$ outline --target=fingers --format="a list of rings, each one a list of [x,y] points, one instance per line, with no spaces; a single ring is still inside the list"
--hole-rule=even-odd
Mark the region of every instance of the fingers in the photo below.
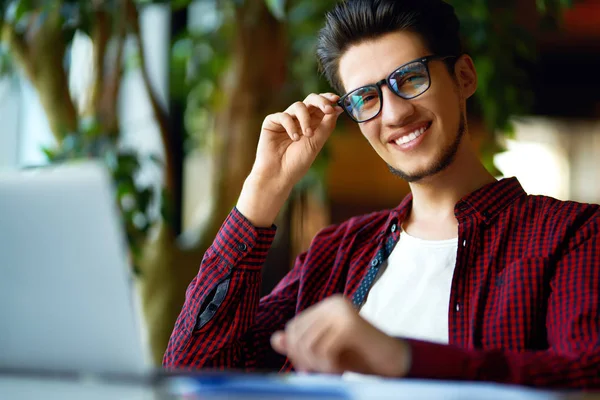
[[[335,104],[339,100],[339,96],[332,93],[325,93],[321,94],[311,94],[302,102],[297,102],[291,105],[285,112],[289,114],[298,121],[302,129],[302,134],[308,137],[312,137],[314,132],[328,115],[337,117],[343,109]]]
[[[287,355],[287,342],[285,332],[281,331],[276,331],[271,337],[271,345],[276,352],[283,355]]]
[[[339,100],[339,96],[332,93],[325,93],[320,95],[313,94],[308,96],[305,102],[317,107],[323,114],[319,121],[319,123],[314,130],[314,139],[313,143],[316,148],[321,148],[328,139],[335,128],[338,118],[343,111],[341,107],[337,106],[336,102]]]
[[[328,321],[324,320],[315,320],[308,328],[297,321],[292,320],[286,327],[286,333],[280,332],[273,335],[271,342],[276,351],[287,356],[293,364],[297,371],[303,371],[339,374],[344,372],[344,365],[339,363],[340,359],[339,352],[343,343],[343,337],[340,337],[339,332],[334,326],[330,325]]]
[[[319,138],[319,143],[327,138],[335,126],[338,116],[344,111],[335,103],[339,100],[339,96],[333,93],[325,93],[321,94],[311,94],[302,102],[296,102],[283,112],[270,115],[266,118],[263,124],[263,129],[269,130],[278,133],[283,133],[283,131],[294,141],[299,141],[303,136],[310,138],[318,134]]]
[[[336,354],[339,348],[344,343],[337,343],[343,341],[350,326],[345,320],[352,317],[351,313],[342,312],[347,305],[347,300],[340,296],[333,296],[305,310],[287,323],[285,327],[285,332],[278,332],[272,336],[271,343],[275,351],[285,355],[290,359],[298,371],[322,372],[327,373],[336,373],[340,372]]]
[[[286,336],[288,344],[287,349],[287,354],[290,359],[294,360],[294,365],[300,369],[310,371],[319,371],[318,365],[320,360],[315,352],[315,346],[323,335],[325,335],[329,328],[329,324],[322,314],[313,310],[309,310],[291,321],[286,326]]]
[[[307,369],[311,371],[329,373],[334,372],[329,366],[329,359],[324,351],[325,349],[322,344],[326,339],[328,337],[335,336],[331,328],[328,324],[318,323],[314,325],[313,329],[308,329],[302,333],[302,337],[297,346],[297,352],[302,355],[307,364]]]
[[[344,365],[340,361],[342,357],[340,355],[344,343],[340,339],[339,335],[334,330],[327,332],[319,338],[319,340],[314,344],[313,349],[319,364],[318,365],[318,369],[320,372],[334,374],[342,374],[346,370]]]
[[[274,114],[267,118],[268,122],[272,122],[276,125],[280,125],[286,132],[290,138],[294,141],[298,141],[300,138],[302,130],[301,126],[298,123],[291,115],[285,112]],[[263,126],[268,128],[267,123]]]
[[[300,124],[303,135],[309,137],[313,136],[313,130],[311,124],[311,115],[309,111],[308,107],[305,103],[301,102],[296,102],[285,111],[295,117]]]
[[[313,94],[308,95],[304,102],[307,105],[311,105],[320,109],[323,113],[328,115],[336,113],[336,104],[340,97],[335,94],[331,93]]]

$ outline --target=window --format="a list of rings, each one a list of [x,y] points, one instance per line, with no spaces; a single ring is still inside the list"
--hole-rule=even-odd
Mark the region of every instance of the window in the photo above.
[[[0,168],[13,167],[17,165],[18,149],[19,115],[21,95],[18,80],[11,77],[0,78],[0,121],[2,121],[2,127],[0,133]]]

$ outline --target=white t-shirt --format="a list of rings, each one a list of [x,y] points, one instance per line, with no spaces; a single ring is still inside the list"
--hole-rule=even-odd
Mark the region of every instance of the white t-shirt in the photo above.
[[[436,241],[423,240],[413,237],[402,231],[398,242],[387,260],[382,266],[378,277],[373,285],[363,306],[360,311],[360,315],[388,335],[423,340],[440,343],[448,343],[448,314],[451,284],[457,255],[458,238]]]
[[[429,241],[413,237],[402,231],[398,242],[386,262],[382,264],[380,271],[360,311],[360,315],[376,327],[388,335],[429,341],[443,344],[448,343],[448,316],[451,284],[456,261],[458,238],[438,241]],[[342,378],[352,381],[379,379],[378,377],[346,372]]]
[[[379,273],[360,311],[360,315],[376,327],[390,336],[417,339],[440,343],[448,343],[448,315],[451,284],[456,261],[458,242],[457,238],[447,240],[431,241],[415,238],[402,231],[398,242],[387,260],[382,265]],[[380,379],[377,377],[347,372],[342,377],[350,381],[359,381],[367,379]]]

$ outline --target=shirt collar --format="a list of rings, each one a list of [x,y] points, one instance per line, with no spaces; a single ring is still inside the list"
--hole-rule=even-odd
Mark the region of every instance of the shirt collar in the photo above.
[[[387,219],[382,229],[377,236],[382,236],[387,233],[396,231],[408,215],[412,206],[412,193],[408,193],[404,198],[398,206],[390,211]]]
[[[462,198],[455,206],[455,216],[460,220],[470,215],[474,214],[485,223],[488,224],[503,210],[521,197],[526,196],[526,193],[519,182],[517,178],[512,177],[499,180],[486,185]],[[380,236],[391,231],[394,226],[398,227],[406,218],[412,206],[412,195],[410,192],[396,208],[392,209],[383,228],[379,233]]]
[[[496,181],[486,185],[462,198],[455,206],[455,214],[458,220],[474,213],[485,223],[488,224],[495,219],[497,215],[520,198],[527,195],[517,178],[512,177]]]

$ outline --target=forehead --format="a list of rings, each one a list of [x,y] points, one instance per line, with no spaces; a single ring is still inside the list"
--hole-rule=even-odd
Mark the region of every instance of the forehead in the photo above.
[[[419,35],[404,31],[387,34],[378,38],[365,41],[350,47],[346,50],[340,59],[339,66],[339,75],[346,91],[365,85],[374,83],[386,77],[395,69],[405,63],[430,54]]]

